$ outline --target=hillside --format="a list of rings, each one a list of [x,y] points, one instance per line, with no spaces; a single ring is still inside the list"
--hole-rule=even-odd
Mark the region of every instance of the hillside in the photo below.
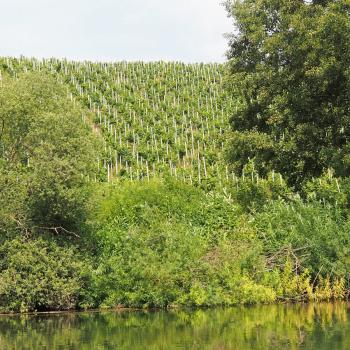
[[[0,93],[1,138],[0,177],[0,308],[1,312],[127,307],[205,306],[263,303],[281,300],[294,301],[341,299],[348,295],[349,197],[349,183],[347,178],[337,178],[329,171],[321,177],[307,182],[299,194],[289,187],[283,176],[273,170],[264,177],[251,166],[236,174],[233,182],[229,171],[230,163],[225,161],[226,139],[231,140],[229,120],[242,106],[235,104],[224,88],[225,67],[218,65],[187,65],[179,63],[118,63],[112,64],[3,58],[0,62],[2,78]],[[250,137],[241,140],[254,151]]]
[[[56,77],[59,82],[66,85],[69,98],[78,101],[90,110],[95,126],[95,130],[103,135],[104,141],[103,159],[99,159],[101,180],[112,181],[118,178],[140,179],[153,177],[155,174],[166,173],[190,183],[206,185],[228,177],[228,170],[222,159],[229,116],[234,106],[224,88],[224,65],[216,64],[191,64],[158,62],[152,63],[134,62],[105,63],[77,62],[53,59],[39,61],[35,59],[0,58],[0,71],[14,76],[26,71],[46,71]]]

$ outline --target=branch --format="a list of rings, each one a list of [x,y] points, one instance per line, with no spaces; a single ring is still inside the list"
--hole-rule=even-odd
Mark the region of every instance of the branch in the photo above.
[[[46,230],[53,231],[57,234],[60,234],[60,231],[64,231],[62,232],[70,234],[77,238],[81,238],[78,234],[72,231],[70,231],[61,226],[53,227],[37,226],[33,226],[33,228],[37,228]],[[13,215],[9,215],[10,218],[17,223],[18,227],[23,231],[24,231],[26,236],[29,236],[29,229],[18,219]]]
[[[322,264],[314,279],[312,283],[312,288],[313,290],[316,281],[323,268],[323,266]]]
[[[23,231],[24,231],[26,236],[29,236],[29,231],[27,227],[18,219],[13,215],[9,215],[10,219],[11,219],[16,222],[19,228]]]
[[[53,231],[57,234],[61,233],[59,232],[61,231],[71,234],[78,238],[80,238],[80,236],[76,233],[72,231],[70,231],[66,229],[65,228],[60,226],[56,227],[52,227],[38,226],[34,226],[37,228],[47,230]]]
[[[267,257],[266,260],[267,264],[271,266],[275,265],[275,261],[280,257],[284,255],[291,256],[292,256],[293,260],[294,260],[296,272],[301,266],[300,260],[301,258],[306,256],[304,255],[298,257],[295,253],[299,251],[307,249],[310,245],[305,245],[305,246],[293,249],[289,246],[285,246],[283,247],[272,255]]]
[[[3,118],[1,118],[2,124],[0,134],[0,139],[2,135],[5,127],[5,122]]]

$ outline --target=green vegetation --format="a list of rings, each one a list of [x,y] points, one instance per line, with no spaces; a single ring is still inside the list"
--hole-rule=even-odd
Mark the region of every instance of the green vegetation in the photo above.
[[[20,231],[22,235],[29,235],[31,231],[46,230],[52,230],[59,234],[62,231],[76,230],[82,227],[84,220],[86,201],[89,196],[89,184],[88,179],[95,174],[98,141],[91,131],[91,127],[82,122],[82,110],[67,101],[65,89],[56,83],[52,77],[37,73],[22,75],[19,80],[6,78],[1,82],[0,91],[0,123],[1,127],[0,140],[0,184],[2,190],[0,196],[1,211],[0,216],[0,231],[4,236],[16,234]]]
[[[89,109],[94,117],[95,129],[104,139],[103,153],[99,161],[100,179],[110,182],[119,178],[139,179],[153,177],[159,174],[169,174],[183,181],[210,187],[212,178],[227,178],[226,164],[220,162],[225,145],[227,125],[233,106],[233,102],[228,92],[223,87],[225,66],[217,64],[199,64],[187,65],[180,63],[129,63],[125,62],[108,64],[102,63],[60,61],[55,59],[40,61],[22,58],[18,59],[5,58],[0,60],[0,69],[7,75],[14,77],[26,71],[39,71],[51,75],[68,89],[68,98],[75,103],[79,103]]]
[[[349,103],[348,50],[350,46],[348,2],[256,1],[246,0],[226,4],[239,30],[230,40],[229,64],[219,65],[168,63],[101,63],[5,58],[0,58],[0,256],[0,311],[22,311],[121,306],[138,307],[205,306],[272,302],[340,299],[347,297],[350,286],[349,229],[350,184],[347,164]]]
[[[80,306],[81,298],[89,278],[89,267],[85,258],[72,247],[62,247],[51,241],[46,241],[41,238],[26,240],[18,238],[4,242],[0,248],[0,255],[1,259],[0,268],[1,273],[0,278],[0,307],[2,311],[15,311],[26,312],[35,310],[40,311],[51,310],[72,309]]]
[[[231,202],[220,195],[207,196],[202,192],[190,186],[171,181],[163,182],[156,180],[150,182],[140,183],[126,183],[112,192],[101,208],[102,216],[98,221],[103,224],[98,232],[98,239],[103,245],[103,254],[98,269],[97,281],[104,305],[153,306],[188,305],[206,306],[213,305],[247,303],[274,299],[274,292],[254,279],[254,275],[263,272],[259,267],[264,262],[259,254],[260,245],[254,232],[248,227],[242,226],[240,214]]]
[[[230,153],[230,158],[236,171],[241,172],[248,158],[254,161],[259,173],[263,175],[272,170],[282,173],[291,185],[298,187],[308,178],[320,176],[325,169],[333,168],[337,176],[350,176],[349,157],[349,109],[350,97],[349,93],[350,75],[349,67],[350,39],[349,0],[296,1],[284,0],[243,0],[232,1],[228,0],[227,9],[236,22],[237,34],[231,37],[229,53],[232,90],[236,98],[236,108],[231,120],[234,130]]]

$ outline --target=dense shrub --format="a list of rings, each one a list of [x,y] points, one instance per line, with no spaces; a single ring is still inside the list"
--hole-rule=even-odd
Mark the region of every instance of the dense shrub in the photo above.
[[[98,233],[104,243],[101,263],[95,274],[95,282],[101,293],[100,302],[108,307],[120,304],[129,306],[212,305],[263,302],[274,300],[274,292],[270,288],[257,284],[252,277],[263,263],[260,253],[260,245],[253,230],[246,226],[234,206],[222,196],[208,195],[187,185],[172,181],[154,180],[150,182],[138,183],[127,183],[112,192],[102,207],[103,224]]]
[[[234,182],[229,184],[230,191],[235,203],[241,207],[244,212],[253,213],[263,210],[264,206],[272,201],[280,199],[288,199],[293,196],[292,192],[281,175],[272,171],[265,177],[260,177],[252,162],[245,165],[242,177],[236,178]]]
[[[75,308],[82,302],[81,298],[84,293],[85,284],[89,276],[89,266],[82,256],[76,252],[74,248],[61,247],[52,241],[46,241],[42,239],[30,240],[16,239],[9,240],[0,246],[0,311],[15,311],[19,312],[53,310],[63,310]]]
[[[307,268],[314,277],[319,273],[323,274],[331,273],[336,276],[347,276],[350,271],[350,266],[348,257],[350,252],[350,223],[339,208],[321,204],[316,201],[309,203],[305,203],[301,200],[296,200],[288,204],[283,201],[275,201],[270,203],[261,214],[256,215],[255,220],[259,236],[264,244],[265,253],[269,258],[272,264],[278,266],[285,263],[287,259],[291,258],[299,266],[300,270]]]

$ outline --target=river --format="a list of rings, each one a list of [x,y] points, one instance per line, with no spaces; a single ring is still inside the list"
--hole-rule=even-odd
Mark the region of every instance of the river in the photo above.
[[[168,350],[177,349],[256,350],[298,349],[337,350],[350,350],[350,302],[335,303],[282,305],[268,305],[245,307],[187,310],[153,311],[114,311],[26,315],[0,316],[0,350],[42,350],[79,350],[92,349],[96,350],[113,349],[161,349]]]

